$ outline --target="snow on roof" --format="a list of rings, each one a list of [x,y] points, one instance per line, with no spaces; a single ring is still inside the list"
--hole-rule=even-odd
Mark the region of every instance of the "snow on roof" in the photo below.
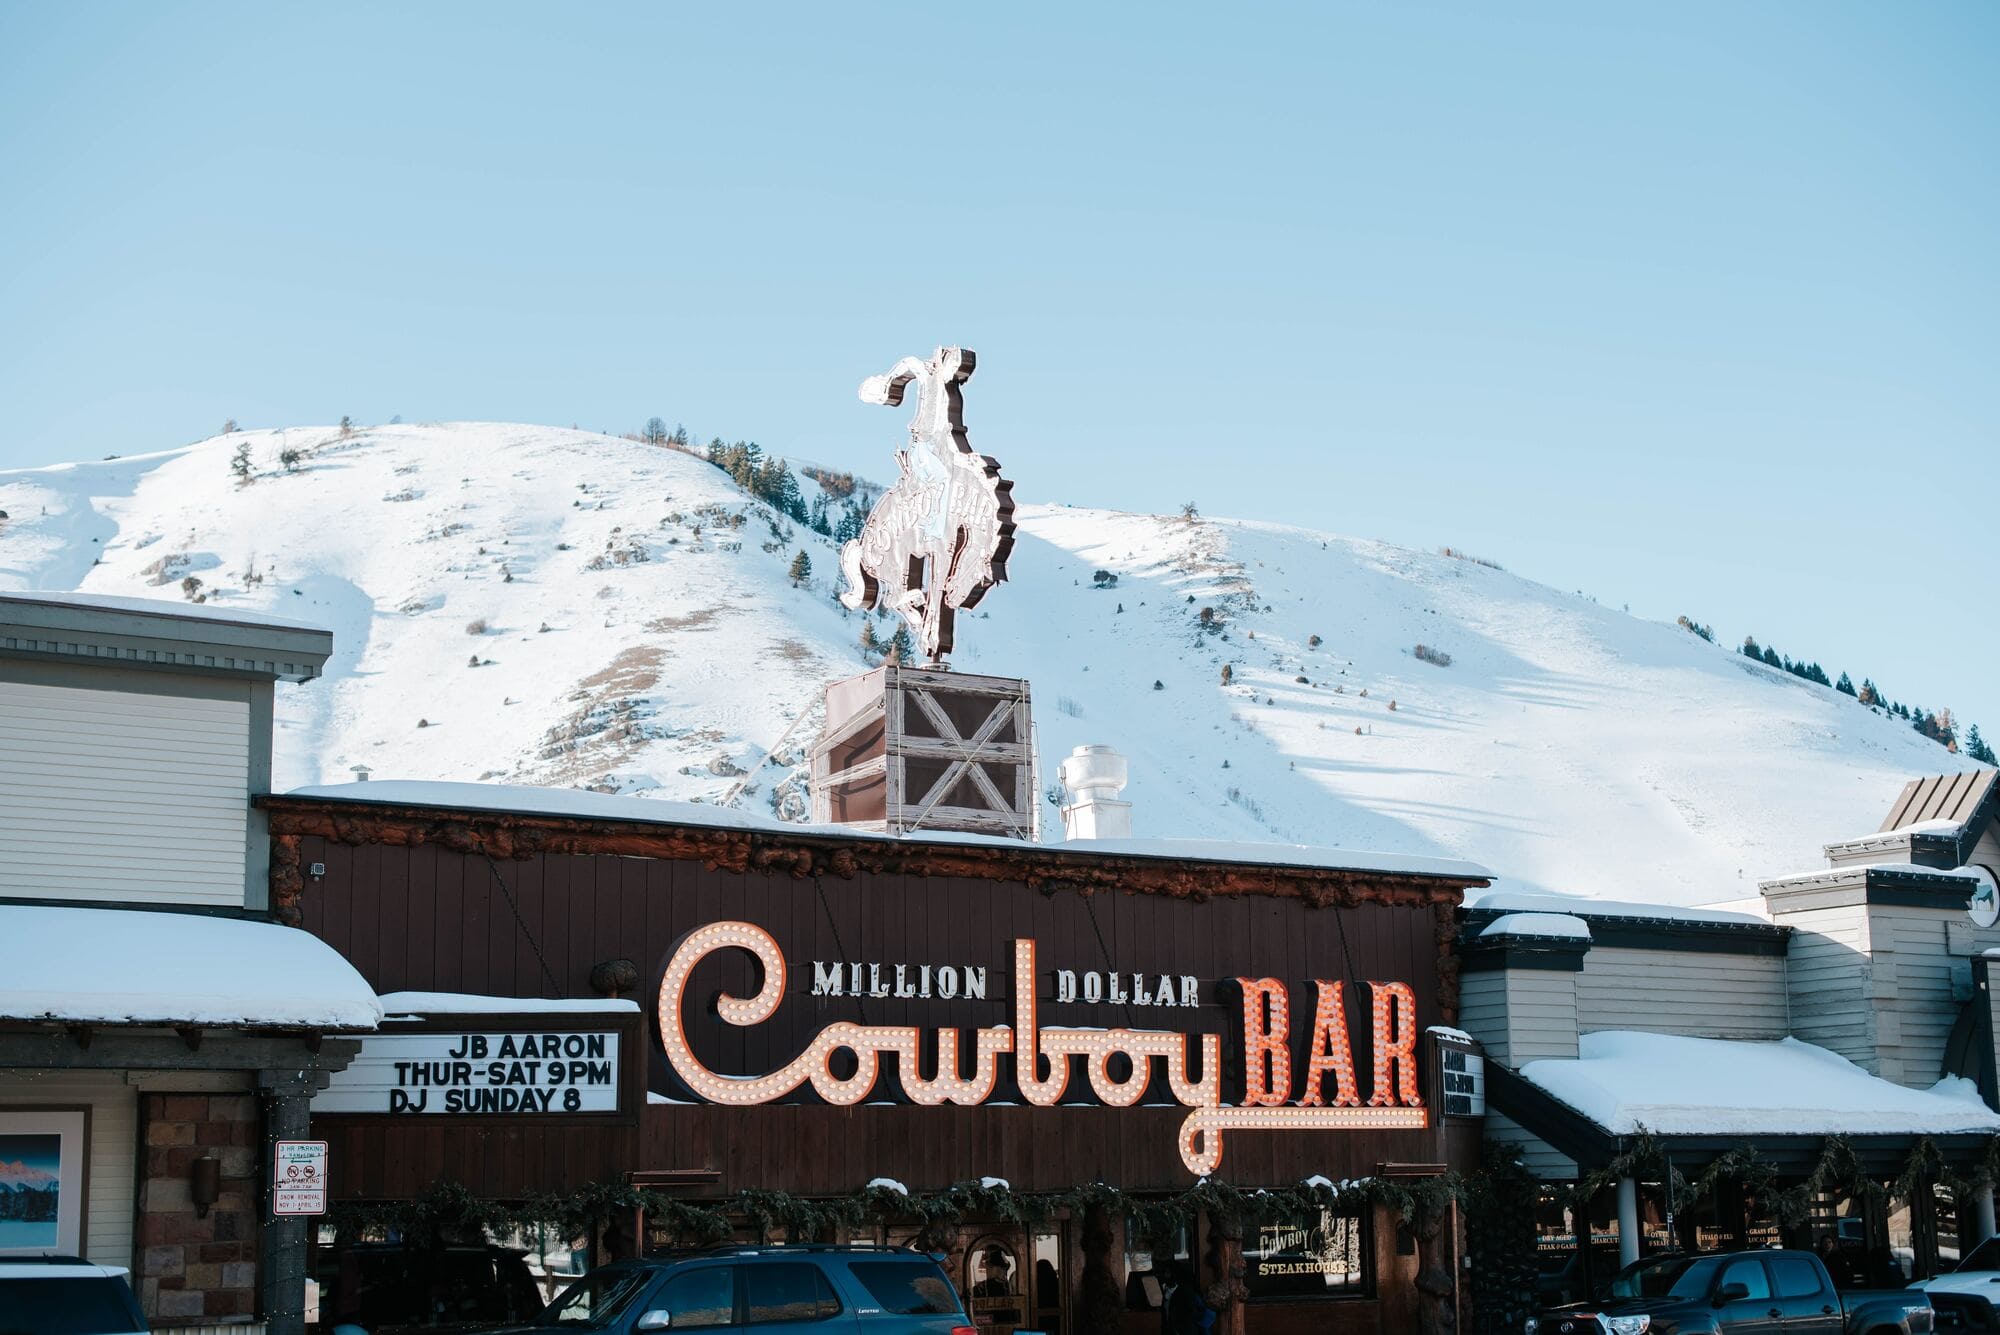
[[[403,991],[382,994],[379,998],[385,1017],[395,1018],[410,1015],[473,1014],[638,1013],[637,1002],[623,999],[591,998],[567,999],[532,998],[440,992]]]
[[[1980,873],[1971,867],[1937,868],[1905,862],[1885,863],[1854,863],[1830,869],[1821,869],[1765,879],[1759,883],[1762,887],[1817,884],[1843,884],[1872,875],[1939,877],[1980,882]]]
[[[364,782],[295,788],[284,796],[306,799],[546,815],[588,820],[638,822],[869,840],[900,838],[840,825],[787,823],[764,815],[706,804],[606,794],[583,790],[461,782],[374,780]],[[1123,839],[1032,845],[996,836],[930,831],[901,837],[904,842],[1061,851],[1070,854],[1153,858],[1363,871],[1485,880],[1493,874],[1477,864],[1462,860],[1295,845],[1175,839]]]
[[[1614,1134],[1717,1135],[1941,1134],[2000,1131],[2000,1115],[1984,1106],[1972,1081],[1950,1076],[1929,1090],[1910,1089],[1875,1077],[1833,1052],[1789,1037],[1775,1042],[1721,1040],[1625,1031],[1601,1031],[1581,1036],[1579,1058],[1534,1060],[1522,1066],[1520,1075]]]
[[[1511,935],[1590,940],[1591,934],[1588,925],[1580,918],[1567,914],[1535,913],[1508,913],[1492,921],[1480,933],[1481,937]]]
[[[205,621],[243,626],[326,632],[326,628],[312,623],[263,613],[211,604],[197,604],[181,600],[153,599],[63,591],[32,591],[0,590],[0,602],[19,602]]]
[[[1585,918],[1630,918],[1729,925],[1739,924],[1770,925],[1769,919],[1753,914],[1718,909],[1596,899],[1576,896],[1507,891],[1490,891],[1466,906],[1474,909],[1507,913],[1566,914]]]
[[[337,951],[306,931],[266,922],[184,913],[23,905],[0,906],[0,1018],[95,1023],[349,1029],[373,1029],[383,1010],[367,983]]]

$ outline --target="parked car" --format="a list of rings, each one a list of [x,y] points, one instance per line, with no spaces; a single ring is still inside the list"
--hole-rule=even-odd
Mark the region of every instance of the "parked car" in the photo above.
[[[552,1330],[602,1332],[611,1335],[732,1325],[812,1327],[826,1335],[977,1335],[956,1291],[933,1256],[908,1249],[795,1245],[764,1247],[730,1247],[614,1263],[594,1270],[559,1295],[535,1320],[498,1335],[523,1335]]]
[[[1941,1331],[2000,1332],[2000,1238],[1992,1238],[1975,1246],[1949,1273],[1918,1282],[1910,1287],[1923,1291],[1938,1313],[1937,1329]]]
[[[320,1308],[325,1326],[344,1335],[448,1335],[526,1319],[542,1309],[546,1301],[520,1251],[489,1245],[456,1245],[437,1248],[394,1243],[364,1243],[319,1253]]]
[[[1619,1273],[1605,1302],[1550,1310],[1526,1322],[1526,1335],[1926,1335],[1934,1329],[1934,1312],[1923,1294],[1903,1289],[1840,1292],[1817,1256],[1805,1251],[1760,1250],[1709,1254],[1672,1254],[1642,1259]]]
[[[148,1330],[145,1319],[130,1286],[126,1268],[97,1265],[75,1256],[0,1257],[0,1335],[127,1335]]]

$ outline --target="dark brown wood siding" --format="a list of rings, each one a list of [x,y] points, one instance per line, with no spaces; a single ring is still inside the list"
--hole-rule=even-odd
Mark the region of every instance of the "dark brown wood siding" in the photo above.
[[[1012,942],[1035,940],[1043,1024],[1213,1032],[1238,1041],[1242,1022],[1225,980],[1270,975],[1291,985],[1296,1071],[1301,1072],[1316,979],[1344,979],[1363,1092],[1371,1081],[1367,982],[1401,980],[1413,986],[1422,1025],[1440,1022],[1435,908],[1424,904],[1314,908],[1297,898],[1251,895],[1209,899],[1032,889],[1026,883],[865,873],[846,879],[712,870],[695,861],[567,854],[499,860],[438,845],[346,844],[304,836],[299,862],[325,865],[299,897],[305,926],[344,953],[379,992],[422,990],[520,996],[589,997],[592,966],[625,957],[641,971],[637,1000],[650,1013],[664,962],[683,933],[716,920],[750,921],[775,936],[790,965],[786,1000],[773,1020],[750,1029],[722,1025],[705,1008],[718,988],[747,996],[756,978],[747,956],[711,957],[697,970],[685,1014],[698,1054],[716,1071],[756,1075],[783,1065],[835,1019],[936,1028],[1013,1024]],[[719,1193],[763,1185],[801,1193],[846,1193],[883,1174],[923,1191],[984,1174],[1005,1177],[1020,1191],[1106,1180],[1130,1189],[1180,1190],[1192,1182],[1174,1147],[1185,1108],[827,1106],[809,1102],[751,1108],[650,1104],[635,1128],[575,1128],[468,1119],[321,1116],[314,1123],[333,1143],[337,1195],[398,1198],[446,1175],[494,1197],[516,1197],[645,1170],[701,1168],[720,1171]],[[1445,1140],[1437,1127],[1418,1132],[1230,1132],[1220,1177],[1243,1184],[1286,1185],[1318,1172],[1336,1180],[1375,1173],[1383,1162],[1444,1162]],[[987,1001],[812,997],[813,960],[986,967]],[[1202,1003],[1194,1009],[1054,1003],[1054,969],[1197,976]],[[667,1069],[649,1013],[643,1041],[653,1090],[684,1099]],[[1225,1065],[1225,1101],[1241,1097],[1240,1071]],[[1089,1096],[1079,1066],[1068,1097]],[[891,1079],[870,1098],[893,1098]]]

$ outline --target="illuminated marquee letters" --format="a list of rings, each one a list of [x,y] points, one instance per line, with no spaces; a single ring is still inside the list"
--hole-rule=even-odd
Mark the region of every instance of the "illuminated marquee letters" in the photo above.
[[[1177,1139],[1183,1163],[1192,1174],[1212,1174],[1221,1162],[1225,1130],[1423,1129],[1428,1115],[1417,1095],[1415,1049],[1417,1030],[1414,993],[1406,983],[1372,983],[1374,1085],[1367,1107],[1360,1107],[1339,982],[1319,981],[1305,1088],[1292,1105],[1288,988],[1279,979],[1241,979],[1246,1079],[1242,1106],[1223,1105],[1221,1036],[1199,1034],[1199,1076],[1190,1075],[1187,1033],[1043,1027],[1039,1024],[1035,941],[1014,941],[1013,1025],[975,1028],[969,1060],[962,1059],[958,1029],[938,1029],[936,1073],[927,1078],[920,1073],[920,1029],[912,1025],[829,1024],[792,1061],[764,1075],[730,1075],[709,1070],[695,1055],[684,1028],[685,992],[696,964],[711,953],[734,948],[754,956],[762,970],[762,983],[750,998],[721,994],[715,1012],[726,1025],[755,1026],[773,1017],[786,991],[788,966],[774,938],[754,924],[719,921],[697,929],[679,941],[666,967],[658,999],[659,1030],[669,1064],[689,1089],[706,1101],[730,1107],[770,1103],[808,1085],[829,1104],[851,1107],[867,1099],[879,1078],[883,1054],[894,1054],[903,1091],[916,1105],[976,1106],[990,1097],[1000,1076],[1000,1055],[1012,1053],[1014,1080],[1029,1105],[1056,1106],[1069,1085],[1073,1058],[1082,1058],[1090,1090],[1103,1105],[1129,1108],[1140,1101],[1161,1063],[1172,1096],[1189,1110]],[[857,979],[837,965],[814,962],[814,992],[822,996]],[[856,1069],[846,1077],[834,1075],[833,1056],[851,1052]],[[1328,1073],[1336,1080],[1333,1103],[1325,1107],[1320,1085]],[[1113,1077],[1112,1057],[1123,1055],[1130,1069],[1123,1079]]]

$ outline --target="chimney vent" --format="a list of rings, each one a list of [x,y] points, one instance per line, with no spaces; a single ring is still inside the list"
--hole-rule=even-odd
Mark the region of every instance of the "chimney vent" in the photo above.
[[[1131,803],[1118,798],[1128,782],[1128,760],[1109,745],[1088,745],[1075,748],[1059,767],[1060,778],[1069,796],[1061,810],[1067,840],[1119,839],[1132,837]]]

